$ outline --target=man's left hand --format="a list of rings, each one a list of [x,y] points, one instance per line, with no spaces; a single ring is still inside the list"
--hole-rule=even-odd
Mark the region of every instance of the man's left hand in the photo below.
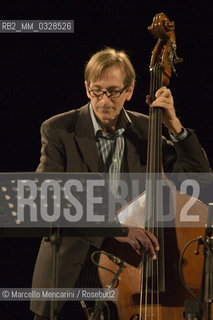
[[[173,135],[176,135],[180,133],[183,127],[180,122],[176,115],[175,109],[174,106],[174,102],[171,90],[164,86],[158,90],[155,94],[156,99],[151,103],[150,96],[146,96],[146,101],[150,106],[151,107],[160,107],[163,109],[162,116],[162,121],[164,124]]]

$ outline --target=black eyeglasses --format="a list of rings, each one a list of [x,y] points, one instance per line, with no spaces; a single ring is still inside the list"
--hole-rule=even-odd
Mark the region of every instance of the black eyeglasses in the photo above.
[[[89,93],[92,97],[95,97],[99,99],[103,99],[102,98],[105,93],[107,97],[110,98],[116,98],[120,97],[120,95],[126,90],[128,86],[124,87],[123,89],[119,90],[103,90],[105,91],[100,90],[96,90],[88,89]]]

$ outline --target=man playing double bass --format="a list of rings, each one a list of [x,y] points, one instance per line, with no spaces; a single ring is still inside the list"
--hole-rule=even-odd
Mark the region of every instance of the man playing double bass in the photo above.
[[[128,172],[146,172],[146,148],[148,124],[148,117],[142,114],[124,109],[124,103],[132,98],[135,85],[135,71],[126,53],[112,48],[105,48],[92,56],[86,66],[85,71],[85,83],[86,93],[89,101],[85,106],[55,116],[47,120],[42,124],[41,131],[42,142],[41,159],[37,172],[107,172],[111,173]],[[151,108],[159,107],[163,108],[162,121],[167,128],[171,137],[170,142],[163,138],[162,143],[164,170],[172,172],[210,172],[208,161],[194,132],[183,127],[176,115],[171,91],[165,87],[161,87],[156,93],[156,99],[150,104]],[[58,286],[62,288],[87,287],[93,288],[100,285],[97,275],[96,267],[91,264],[90,257],[91,253],[98,248],[102,248],[106,243],[108,239],[98,238],[70,238],[62,239],[59,254],[59,275]],[[116,237],[114,241],[126,243],[138,252],[146,251],[151,255],[152,259],[156,259],[156,252],[160,250],[158,242],[154,235],[141,228],[133,228],[129,229],[127,237]],[[35,267],[32,287],[37,288],[51,288],[52,253],[50,243],[43,240],[40,248]],[[62,302],[58,304],[59,308],[58,319],[69,320],[85,319],[84,315],[79,302]],[[46,301],[31,301],[31,309],[35,314],[34,320],[50,319],[50,303]],[[148,95],[147,103],[151,102]]]

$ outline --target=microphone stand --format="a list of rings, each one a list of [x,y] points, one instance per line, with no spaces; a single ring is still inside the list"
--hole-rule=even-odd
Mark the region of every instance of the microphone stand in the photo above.
[[[205,320],[212,320],[211,312],[211,308],[213,291],[213,260],[212,262],[213,254],[213,235],[212,237],[213,229],[213,203],[209,203],[207,223],[205,227],[205,232],[204,241],[201,236],[198,239],[198,245],[197,250],[194,251],[197,256],[199,253],[199,249],[200,245],[204,245],[203,252],[204,257],[202,278],[201,287],[201,292],[199,301],[185,301],[184,305],[185,307],[184,317],[188,320],[200,320],[203,318],[203,314],[205,314]],[[201,307],[204,306],[204,308]]]
[[[117,282],[119,275],[126,266],[126,263],[122,260],[115,256],[111,255],[110,259],[115,263],[119,266],[118,267],[114,276],[111,282],[108,287],[109,289],[113,287],[116,282]],[[105,303],[106,302],[102,301],[99,300],[95,302],[95,305],[93,309],[94,310],[89,316],[88,320],[100,320],[101,318],[101,313],[103,310]]]
[[[211,313],[211,309],[213,290],[212,285],[213,287],[213,260],[212,262],[213,254],[213,239],[212,235],[213,229],[213,203],[209,203],[208,216],[208,218],[205,232],[204,247],[203,253],[204,255],[204,262],[202,279],[201,294],[201,302],[205,304],[205,308],[206,320],[211,320],[212,318]]]
[[[52,268],[52,287],[55,291],[55,288],[58,288],[58,271],[59,255],[59,251],[61,242],[61,238],[60,229],[59,227],[55,228],[51,228],[50,231],[50,237],[45,241],[50,241],[52,248],[52,252],[53,256],[52,261],[53,263]],[[57,320],[57,316],[58,312],[57,307],[57,301],[52,298],[50,304],[50,320]]]

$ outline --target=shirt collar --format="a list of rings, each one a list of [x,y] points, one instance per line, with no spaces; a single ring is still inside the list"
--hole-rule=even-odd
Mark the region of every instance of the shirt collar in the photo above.
[[[130,120],[129,116],[124,108],[122,108],[122,109],[119,116],[117,127],[116,131],[120,129],[124,129],[121,131],[124,132],[132,123],[131,118]],[[103,131],[98,122],[95,116],[92,106],[91,101],[89,105],[89,110],[91,118],[93,124],[94,132],[95,136],[96,136],[98,131]]]

